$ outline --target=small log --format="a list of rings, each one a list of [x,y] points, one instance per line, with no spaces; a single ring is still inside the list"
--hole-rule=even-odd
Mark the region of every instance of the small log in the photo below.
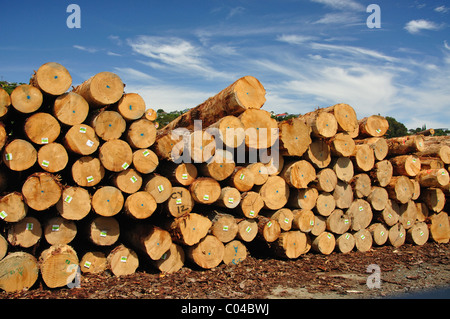
[[[238,240],[233,240],[225,245],[224,250],[224,252],[223,261],[225,265],[229,265],[231,264],[236,265],[246,259],[247,255],[247,249],[245,245],[241,242]]]
[[[292,225],[294,217],[294,215],[292,211],[288,208],[284,207],[275,211],[264,212],[264,216],[268,217],[270,219],[277,220],[279,224],[282,231],[287,231],[291,230]]]
[[[129,168],[121,172],[113,174],[113,183],[118,189],[127,194],[132,194],[140,190],[143,182],[141,175],[133,168]]]
[[[7,114],[9,107],[11,104],[11,99],[9,94],[1,87],[0,88],[0,118],[1,118]]]
[[[262,216],[258,216],[257,221],[258,229],[258,233],[257,238],[266,242],[269,243],[273,242],[278,239],[281,233],[281,229],[279,223],[275,220]]]
[[[336,242],[336,246],[335,246],[338,251],[345,254],[351,252],[355,246],[355,239],[352,233],[347,232],[343,234],[338,236],[337,235]]]
[[[176,272],[182,268],[184,264],[185,260],[185,255],[184,251],[182,247],[174,243],[172,243],[169,249],[162,256],[159,260],[152,261],[152,264],[159,270],[164,273],[172,273]]]
[[[385,207],[381,213],[380,216],[380,220],[386,224],[388,226],[392,226],[398,222],[400,217],[399,213],[400,211],[399,205],[395,201],[388,199],[388,200]]]
[[[99,148],[100,142],[93,128],[87,125],[83,124],[75,124],[68,130],[64,137],[64,145],[68,151],[81,155],[89,155],[94,153]]]
[[[333,137],[330,140],[330,150],[332,155],[340,157],[347,157],[351,156],[354,152],[356,147],[355,142],[351,136],[347,133],[345,132],[341,132],[343,133],[338,133]]]
[[[86,253],[85,253],[81,259],[79,264],[80,268],[80,269],[83,273],[87,273],[98,274],[104,272],[107,268],[107,259],[106,255],[102,252],[98,251],[90,251]]]
[[[24,199],[22,193],[18,192],[12,192],[5,195],[0,198],[0,218],[6,222],[11,223],[18,222],[24,218],[27,214],[28,210],[28,206],[25,204]]]
[[[318,196],[314,212],[322,216],[329,216],[336,206],[336,202],[332,194],[328,193],[322,193]]]
[[[26,140],[18,139],[14,139],[4,147],[3,152],[3,163],[10,169],[14,171],[23,171],[28,169],[32,167],[35,163],[37,159],[37,152],[33,145]]]
[[[385,117],[378,115],[372,115],[362,119],[358,121],[359,125],[359,136],[365,136],[380,137],[386,134],[386,133],[389,128],[389,124]]]
[[[330,138],[334,136],[337,132],[338,126],[335,116],[331,113],[326,112],[322,112],[322,109],[320,109],[315,111],[309,112],[303,115],[299,115],[299,119],[303,121],[311,128],[311,132],[315,137],[324,138]]]
[[[53,107],[53,114],[62,124],[70,126],[82,124],[86,119],[88,115],[89,111],[89,105],[83,97],[73,92],[69,92],[61,95],[56,98]]]
[[[215,180],[211,178],[205,177],[200,177],[195,180],[189,187],[193,200],[201,204],[211,204],[217,201],[220,196],[221,192],[221,188],[219,183]]]
[[[445,193],[439,188],[426,188],[428,189],[423,189],[420,198],[420,200],[424,202],[428,209],[432,211],[437,213],[443,210],[445,206],[446,200]]]
[[[59,216],[56,216],[46,221],[45,225],[43,230],[46,241],[51,245],[55,245],[59,244],[63,245],[68,244],[74,239],[77,233],[77,227],[75,222],[70,220],[65,219]]]
[[[307,233],[311,231],[314,226],[315,217],[314,216],[313,212],[310,210],[297,209],[292,211],[293,217],[292,224],[292,228],[298,230],[299,230],[304,233]]]
[[[404,176],[393,176],[388,184],[385,188],[388,192],[390,198],[398,202],[403,204],[407,202],[411,199],[414,192],[414,186],[408,177]]]
[[[126,138],[131,147],[137,149],[144,148],[148,148],[153,145],[156,139],[156,128],[154,123],[144,118],[142,118],[133,122],[129,127],[127,131],[127,135]]]
[[[176,218],[168,223],[165,228],[168,230],[171,235],[172,239],[176,242],[189,246],[195,245],[203,238],[207,235],[208,231],[212,225],[212,222],[206,217],[195,213],[191,213],[180,217]]]
[[[280,175],[286,182],[289,186],[296,188],[307,188],[309,183],[316,179],[316,173],[314,168],[308,161],[304,160],[297,161],[292,161],[285,164],[283,169],[280,174]]]
[[[314,238],[311,245],[312,249],[317,252],[326,255],[328,255],[332,253],[335,247],[336,241],[334,236],[332,233],[324,231],[321,234]]]
[[[422,170],[417,174],[416,179],[419,183],[421,187],[440,187],[448,185],[450,181],[449,175],[448,171],[444,168],[440,168],[442,169],[434,169]]]
[[[362,199],[357,199],[353,201],[346,213],[351,220],[351,229],[355,231],[359,231],[359,230],[367,228],[370,224],[372,220],[373,215],[372,210],[370,204],[366,201]]]
[[[127,169],[132,163],[132,150],[128,143],[122,140],[118,139],[112,139],[107,141],[99,147],[99,158],[104,168],[110,171],[115,172],[119,172]]]
[[[87,216],[91,209],[91,200],[89,192],[85,189],[81,187],[72,186],[68,186],[63,189],[61,197],[56,206],[58,212],[64,219],[71,220],[80,220]]]
[[[218,200],[213,204],[220,206],[220,207],[224,207],[232,209],[237,207],[239,204],[241,200],[241,194],[236,188],[228,186],[225,187],[221,189],[221,194]]]
[[[341,131],[349,132],[355,135],[355,138],[358,134],[358,129],[359,127],[357,118],[356,113],[352,107],[347,104],[342,103],[321,109],[318,111],[332,113],[335,117],[338,124],[338,132],[343,132]]]
[[[278,176],[270,176],[265,183],[261,186],[255,188],[256,191],[259,187],[259,194],[264,203],[264,207],[268,209],[276,210],[281,208],[285,206],[289,198],[290,189],[284,179]]]
[[[83,156],[73,163],[71,170],[73,181],[79,186],[84,187],[91,187],[97,185],[103,178],[105,174],[105,171],[103,166],[98,158],[89,156]]]
[[[1,235],[0,236],[0,260],[2,260],[6,255],[8,251],[8,243],[6,239]]]
[[[155,174],[150,174],[146,179],[143,184],[143,189],[151,194],[155,198],[156,203],[160,204],[164,202],[171,196],[172,192],[172,184],[169,179],[161,175]]]
[[[350,182],[354,175],[354,167],[352,162],[350,158],[344,157],[339,157],[333,161],[332,167],[338,179],[345,182]]]
[[[250,170],[245,167],[239,166],[234,168],[234,170],[231,174],[229,180],[229,185],[237,189],[241,192],[245,192],[250,190],[253,188],[254,184],[254,175],[251,170]]]
[[[349,208],[350,206],[353,202],[353,193],[351,185],[345,182],[339,181],[338,182],[334,191],[333,192],[333,196],[335,200],[336,204],[336,207],[339,208],[343,209],[345,208]]]
[[[255,219],[244,219],[237,222],[238,226],[238,232],[236,236],[236,238],[240,240],[245,242],[249,242],[253,241],[255,237],[256,237],[258,232],[258,228],[257,223]]]
[[[417,221],[420,222],[425,222],[429,216],[430,215],[429,210],[426,204],[422,202],[416,202],[417,216]]]
[[[196,130],[190,134],[189,139],[187,144],[188,148],[184,147],[184,152],[188,151],[190,158],[193,163],[200,163],[209,162],[215,153],[216,143],[214,135],[211,135],[208,131]]]
[[[353,190],[355,195],[357,198],[361,198],[369,196],[372,190],[371,180],[369,176],[370,175],[364,174],[366,173],[361,173],[356,175],[351,179],[350,184]]]
[[[381,161],[385,159],[385,158],[388,154],[389,149],[388,146],[386,139],[381,137],[370,137],[372,138],[367,138],[359,140],[355,140],[355,144],[366,144],[370,146],[373,150],[375,158],[377,161]]]
[[[301,120],[297,118],[292,118],[278,123],[279,132],[280,150],[280,154],[287,156],[302,156],[308,149],[312,141],[310,137],[311,128]]]
[[[269,149],[267,150],[262,150],[262,153],[260,157],[260,161],[265,164],[266,167],[269,175],[270,176],[279,175],[282,170],[284,166],[284,157],[280,155],[279,156],[279,152],[273,152]]]
[[[138,191],[128,196],[125,201],[124,206],[124,212],[129,216],[135,219],[145,219],[151,216],[155,211],[157,207],[157,203],[151,194],[145,191]]]
[[[331,232],[335,234],[340,235],[345,233],[350,229],[351,225],[351,218],[340,209],[335,209],[326,219],[326,229]]]
[[[210,269],[218,266],[222,261],[224,256],[224,252],[225,248],[223,243],[214,236],[213,235],[209,235],[204,238],[198,243],[192,246],[187,248],[186,253],[186,257],[197,265],[204,269]]]
[[[315,140],[310,144],[308,149],[304,156],[307,160],[317,168],[320,169],[327,167],[331,161],[331,155],[330,146],[323,140]]]
[[[130,275],[134,273],[137,269],[139,265],[139,261],[138,256],[135,251],[121,244],[116,247],[108,254],[107,259],[107,266],[111,271],[117,277]]]
[[[246,109],[239,117],[243,125],[246,134],[245,139],[245,144],[248,148],[257,149],[266,149],[272,147],[279,138],[279,132],[278,125],[275,119],[272,119],[270,114],[268,111],[259,109]]]
[[[358,252],[365,252],[369,251],[372,247],[373,240],[370,232],[366,229],[360,229],[360,230],[353,234],[353,235],[355,239],[355,246]]]
[[[326,217],[318,215],[314,215],[314,225],[310,232],[311,235],[314,236],[318,236],[326,230]]]
[[[145,174],[149,174],[155,171],[159,164],[159,160],[157,156],[154,152],[149,149],[138,149],[133,152],[132,162],[135,169],[140,173]]]
[[[69,245],[54,245],[41,252],[39,260],[40,269],[43,280],[47,287],[52,288],[62,287],[72,282],[76,275],[79,261],[76,251]]]
[[[354,155],[353,153],[351,157],[353,160],[355,165],[355,169],[357,170],[366,172],[371,170],[374,167],[375,161],[373,149],[368,145],[366,144],[362,144],[360,145],[356,145]]]
[[[99,216],[90,221],[87,225],[87,238],[94,244],[100,246],[110,246],[116,243],[120,235],[120,226],[118,222],[114,217],[109,217]]]
[[[428,241],[429,235],[429,230],[427,224],[423,222],[417,222],[409,229],[407,230],[406,239],[407,242],[412,243],[416,245],[423,245]]]
[[[91,107],[98,108],[104,105],[110,105],[116,103],[123,95],[124,84],[118,75],[110,72],[100,72],[82,83],[73,89],[73,93],[74,92],[81,95],[88,102]]]
[[[330,168],[325,168],[316,173],[316,179],[313,184],[315,188],[322,192],[331,192],[335,189],[337,182],[337,177],[335,171]]]
[[[212,221],[212,225],[209,232],[213,235],[223,243],[227,243],[231,241],[236,237],[238,230],[238,226],[233,216],[228,214],[222,213],[214,210],[208,214],[208,218]]]
[[[227,148],[236,148],[243,144],[245,139],[245,129],[240,119],[232,115],[228,115],[220,119],[215,123],[209,126],[207,130],[210,134],[214,135],[216,141],[222,143]]]
[[[259,186],[264,184],[267,180],[269,176],[268,169],[264,164],[260,162],[255,162],[257,163],[252,163],[245,167],[248,169],[253,173],[254,177],[254,185]]]
[[[414,201],[410,200],[405,204],[401,204],[399,207],[399,223],[401,223],[405,230],[407,230],[411,228],[415,223],[417,218],[417,209],[415,204]]]
[[[56,143],[51,143],[40,147],[37,153],[37,161],[40,167],[47,172],[54,173],[62,171],[66,166],[68,162],[69,158],[68,154],[66,150],[62,144]]]
[[[121,191],[117,188],[113,186],[104,186],[97,189],[93,195],[91,203],[93,209],[98,215],[106,217],[110,217],[115,215],[119,213],[122,209],[124,204],[124,197]]]
[[[282,232],[277,240],[271,243],[270,247],[274,252],[277,256],[284,258],[295,259],[306,252],[307,240],[307,234],[297,230],[293,231]]]
[[[446,212],[439,212],[441,213],[431,215],[430,218],[431,223],[429,229],[431,237],[435,242],[440,243],[448,243],[450,239],[450,227],[448,215]]]
[[[197,178],[198,174],[197,168],[194,164],[190,163],[186,163],[176,164],[166,160],[163,164],[158,166],[158,170],[161,174],[169,179],[171,183],[183,186],[187,186],[191,185],[193,181]]]
[[[34,143],[40,145],[51,143],[55,141],[59,136],[61,129],[60,125],[57,119],[51,115],[47,113],[39,112],[40,113],[35,113],[27,118],[24,123],[24,131],[29,140]]]
[[[122,135],[126,129],[126,122],[119,112],[107,110],[102,110],[98,112],[95,112],[90,121],[90,123],[98,137],[99,137],[104,141],[108,141],[114,139],[119,139]]]
[[[401,246],[405,243],[406,237],[406,231],[401,223],[398,223],[393,225],[393,226],[389,228],[388,243],[392,246],[396,248]]]
[[[389,232],[385,225],[382,223],[372,223],[367,229],[370,233],[374,244],[380,246],[384,245],[387,241]]]
[[[386,139],[387,144],[389,149],[388,153],[392,156],[393,155],[402,155],[410,153],[421,152],[425,149],[424,138],[419,135],[410,135],[412,136],[397,137]]]
[[[30,84],[38,88],[42,91],[46,93],[54,96],[63,94],[68,90],[72,83],[72,78],[70,74],[66,68],[62,65],[58,63],[54,62],[49,62],[40,66],[38,70],[33,74],[30,80]]]
[[[374,169],[373,169],[368,173],[371,177],[373,181],[381,187],[386,187],[390,182],[392,178],[393,174],[393,167],[390,161],[386,160],[383,160],[376,163],[375,164]]]
[[[148,108],[145,112],[144,117],[149,120],[151,121],[155,121],[157,119],[158,115],[157,113],[154,109]],[[155,124],[157,124],[156,122]]]
[[[319,194],[316,188],[307,188],[303,189],[291,189],[289,199],[286,207],[311,210],[314,208]]]
[[[235,164],[232,153],[227,151],[217,149],[212,159],[207,163],[203,163],[199,165],[199,170],[202,175],[206,177],[210,177],[218,181],[222,181],[226,179],[232,175],[235,171]],[[249,188],[244,182],[244,180],[235,179],[233,177],[230,181],[231,184],[237,183],[239,185],[244,184],[245,188]],[[254,174],[250,174],[246,182],[250,181]]]
[[[39,272],[39,266],[35,257],[27,252],[13,252],[1,260],[0,261],[0,288],[6,292],[18,292],[29,289],[34,285],[38,278]]]
[[[403,175],[411,177],[415,176],[420,172],[421,168],[421,163],[419,158],[413,155],[402,155],[391,158],[390,161],[392,163],[393,169],[393,173],[396,175]]]
[[[239,204],[239,208],[238,210],[247,218],[256,218],[258,215],[260,211],[264,206],[264,201],[261,195],[258,193],[251,191],[250,192],[246,192],[241,194],[241,199]]]
[[[27,216],[18,222],[7,225],[7,239],[10,244],[14,246],[19,246],[25,248],[29,248],[33,246],[38,243],[42,236],[42,228],[40,223],[35,217]]]
[[[388,198],[388,193],[385,188],[380,187],[376,186],[373,186],[370,193],[367,197],[367,200],[370,204],[373,210],[381,211],[382,210],[386,207],[386,205]]]
[[[29,176],[23,184],[22,189],[22,193],[24,197],[25,203],[31,208],[38,211],[42,211],[47,209],[55,205],[59,200],[61,196],[62,192],[62,187],[58,180],[57,180],[55,176],[49,173],[44,173],[35,173]]]
[[[126,231],[123,232],[126,239],[129,243],[131,247],[145,254],[153,260],[158,260],[169,250],[172,243],[171,237],[168,231],[153,225],[146,223],[134,223],[127,227]]]
[[[194,201],[189,190],[183,187],[172,187],[172,193],[169,198],[165,203],[165,205],[169,214],[174,217],[180,217],[184,215],[188,214],[193,210],[195,202]],[[156,204],[155,207],[156,210]]]
[[[117,110],[125,120],[130,121],[134,121],[139,119],[143,117],[146,110],[145,100],[137,93],[124,93],[120,99],[117,103]],[[153,121],[157,118],[155,118],[150,121]]]
[[[24,84],[16,87],[12,92],[10,97],[11,99],[11,105],[18,111],[25,114],[32,113],[38,110],[41,106],[43,102],[43,95],[41,91],[37,88],[30,85]]]
[[[170,131],[165,134],[158,130],[157,135],[155,142],[152,147],[153,150],[157,155],[160,159],[162,159],[179,163],[180,162],[180,158],[183,153],[185,145],[189,139],[190,133],[189,131],[185,131],[181,129],[175,129],[174,131]],[[183,137],[185,133],[187,136]]]

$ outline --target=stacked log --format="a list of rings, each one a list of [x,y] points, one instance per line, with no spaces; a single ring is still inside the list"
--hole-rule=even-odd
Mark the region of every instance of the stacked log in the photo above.
[[[354,250],[365,252],[376,246],[387,244],[397,247],[406,243],[422,245],[430,239],[440,243],[449,241],[450,233],[446,202],[449,196],[449,139],[417,135],[389,139],[384,137],[388,128],[387,120],[377,114],[358,120],[355,110],[350,105],[342,103],[319,109],[279,123],[262,107],[265,101],[265,89],[255,77],[245,76],[157,131],[156,114],[136,92],[124,92],[124,84],[116,74],[109,72],[98,73],[70,91],[71,79],[69,72],[59,63],[47,63],[39,68],[28,84],[19,86],[9,95],[0,89],[2,167],[0,171],[0,214],[2,229],[0,244],[0,288],[9,292],[34,286],[40,272],[44,284],[50,288],[76,285],[79,273],[108,271],[117,276],[132,274],[141,263],[148,262],[161,271],[169,273],[179,270],[186,263],[209,270],[223,263],[233,265],[243,261],[253,249],[262,249],[279,258],[295,259],[310,252],[328,254],[335,252],[348,253]],[[22,267],[27,276],[15,276],[18,267]]]

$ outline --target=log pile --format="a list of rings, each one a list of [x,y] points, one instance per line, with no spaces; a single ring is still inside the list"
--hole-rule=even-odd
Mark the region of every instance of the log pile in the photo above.
[[[10,95],[0,89],[2,163],[0,170],[0,221],[2,228],[0,239],[0,289],[14,291],[32,287],[40,275],[47,288],[74,286],[80,273],[98,273],[108,270],[117,276],[132,274],[142,263],[150,263],[162,272],[170,273],[179,270],[186,262],[205,269],[241,262],[254,249],[282,258],[297,258],[311,251],[323,254],[356,251],[366,252],[374,246],[387,244],[397,247],[407,242],[421,246],[430,239],[440,243],[449,241],[450,233],[446,202],[449,196],[450,138],[416,135],[388,139],[384,137],[388,128],[387,120],[377,114],[359,120],[352,106],[343,103],[316,110],[279,123],[262,107],[265,102],[265,88],[251,75],[242,78],[158,130],[155,125],[155,111],[147,110],[144,100],[136,93],[125,93],[123,81],[114,73],[100,72],[68,92],[73,82],[67,69],[57,63],[45,63],[33,74],[29,84],[20,85]]]

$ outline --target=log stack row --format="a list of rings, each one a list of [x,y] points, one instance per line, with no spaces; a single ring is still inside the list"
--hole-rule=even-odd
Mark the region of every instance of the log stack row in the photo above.
[[[143,263],[150,263],[163,272],[177,272],[187,261],[206,270],[222,264],[236,264],[245,259],[249,251],[257,250],[282,258],[296,258],[311,251],[326,254],[334,252],[367,251],[373,246],[388,244],[398,247],[407,241],[421,246],[430,238],[437,242],[448,242],[450,233],[446,204],[449,194],[449,174],[450,152],[449,139],[418,135],[387,139],[383,137],[388,129],[388,123],[382,116],[374,115],[358,120],[354,109],[345,103],[319,109],[279,123],[262,107],[265,102],[265,88],[252,76],[243,77],[159,130],[155,126],[156,113],[148,108],[138,93],[125,93],[123,81],[114,73],[100,72],[68,92],[73,81],[67,69],[57,63],[48,63],[41,66],[27,85],[19,85],[11,95],[0,89],[0,146],[2,153],[0,172],[0,221],[2,228],[0,239],[0,289],[14,291],[33,286],[40,272],[44,284],[50,288],[76,285],[80,272],[98,273],[108,269],[117,276],[131,274]]]

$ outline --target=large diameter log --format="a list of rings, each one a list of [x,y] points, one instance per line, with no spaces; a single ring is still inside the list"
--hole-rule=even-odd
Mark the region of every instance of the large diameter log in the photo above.
[[[13,252],[0,261],[0,288],[6,292],[13,292],[26,290],[32,287],[38,279],[39,271],[39,266],[35,257],[27,252]]]
[[[99,148],[100,142],[93,128],[90,126],[83,124],[75,124],[68,130],[64,137],[64,144],[67,149],[72,152],[81,155],[89,155],[93,153]]]
[[[27,214],[28,210],[28,206],[25,204],[23,196],[20,192],[12,192],[5,195],[0,198],[0,218],[8,223],[12,223],[17,222],[23,219]]]
[[[316,206],[314,209],[315,212],[322,216],[329,216],[336,206],[336,202],[332,194],[328,193],[320,193],[317,199]]]
[[[103,252],[99,251],[89,251],[84,254],[79,263],[80,269],[83,273],[92,273],[94,274],[101,273],[107,269],[107,260],[106,256]]]
[[[63,94],[68,90],[72,83],[72,78],[70,74],[66,68],[62,65],[58,63],[54,62],[49,62],[40,66],[38,70],[33,74],[30,80],[30,84],[38,88],[42,91],[46,93],[54,96]]]
[[[37,160],[40,167],[47,172],[54,173],[62,171],[66,166],[68,162],[69,158],[68,154],[66,150],[62,144],[56,143],[50,143],[39,148],[37,155]]]
[[[428,241],[429,235],[429,230],[427,225],[423,222],[416,222],[411,228],[407,230],[406,239],[407,242],[412,243],[416,245],[423,245]]]
[[[434,212],[438,213],[444,209],[446,201],[446,198],[444,192],[439,188],[426,188],[428,189],[423,189],[420,198],[423,201],[427,208]]]
[[[144,115],[146,108],[145,102],[143,98],[137,93],[125,93],[120,99],[117,103],[117,111],[121,114],[124,119],[128,121],[132,121],[140,119]]]
[[[212,225],[209,232],[213,235],[223,243],[227,243],[231,241],[236,237],[238,230],[238,226],[233,216],[228,214],[222,213],[215,210],[208,214],[208,218],[212,221]]]
[[[24,84],[16,87],[11,94],[10,99],[11,97],[11,103],[14,108],[21,113],[25,113],[25,114],[34,112],[38,110],[41,106],[43,101],[43,95],[41,91],[37,88],[30,85]]]
[[[0,118],[4,116],[5,116],[8,111],[9,107],[11,104],[11,100],[10,96],[4,89],[0,87]]]
[[[183,187],[176,186],[172,188],[172,193],[169,198],[165,203],[165,205],[169,214],[174,217],[180,217],[190,213],[194,207],[195,202],[194,201],[189,190]]]
[[[138,256],[135,251],[130,248],[126,247],[125,245],[121,244],[116,247],[108,254],[107,259],[107,266],[115,276],[119,277],[134,274],[139,265],[139,261]]]
[[[6,239],[1,235],[0,236],[0,260],[2,260],[6,255],[8,251],[8,243]]]
[[[113,176],[113,182],[115,186],[123,192],[127,194],[132,194],[136,192],[141,188],[143,181],[141,176],[134,168],[129,168],[121,172],[117,173]]]
[[[24,197],[26,204],[31,208],[38,211],[42,211],[47,209],[55,205],[59,200],[61,196],[62,192],[62,187],[58,180],[57,180],[55,176],[49,173],[34,173],[26,179],[22,187],[22,193]]]
[[[412,136],[396,137],[387,139],[386,141],[388,145],[389,151],[388,151],[390,155],[402,155],[410,153],[419,152],[423,151],[425,148],[424,140],[422,136],[418,135],[410,135]]]
[[[299,119],[305,122],[311,129],[311,134],[317,137],[327,138],[331,138],[336,134],[338,126],[336,119],[332,113],[324,112],[320,111],[323,109],[318,109],[320,110],[310,112],[303,115],[299,115]]]
[[[76,275],[79,262],[76,251],[70,245],[54,245],[43,251],[40,256],[39,261],[42,278],[47,287],[52,288],[62,287],[72,282]]]
[[[354,154],[352,154],[352,160],[353,158],[355,164],[355,168],[361,171],[366,171],[364,172],[370,171],[373,167],[375,163],[374,153],[372,148],[368,145],[366,144],[362,144],[360,145],[356,145]]]
[[[151,216],[155,211],[157,207],[157,203],[151,194],[145,191],[138,191],[128,196],[125,201],[124,206],[124,212],[133,218],[138,219],[145,219]]]
[[[116,243],[120,235],[120,226],[118,222],[114,217],[110,217],[98,216],[91,221],[87,226],[87,236],[90,241],[96,245],[101,246],[110,246]]]
[[[369,176],[368,175],[364,173],[360,173],[360,174],[355,175],[350,182],[350,184],[353,190],[355,195],[357,198],[361,198],[369,196],[372,190],[371,180]]]
[[[429,227],[430,235],[433,240],[438,243],[448,243],[450,238],[450,227],[448,215],[446,212],[441,212],[437,214],[433,214],[430,218],[431,223]]]
[[[38,243],[42,236],[42,228],[40,223],[35,217],[27,216],[20,221],[15,223],[9,224],[7,228],[7,239],[10,244],[14,246],[19,246],[24,248],[28,248]]]
[[[209,235],[204,238],[198,243],[192,246],[187,248],[186,253],[186,257],[200,267],[205,269],[209,269],[213,268],[217,266],[222,262],[224,255],[224,244],[213,235]]]
[[[362,119],[358,121],[359,125],[359,135],[364,136],[381,137],[386,133],[389,128],[389,124],[387,120],[383,117],[379,115],[372,115]]]
[[[29,142],[25,140],[19,139],[14,139],[8,144],[4,147],[3,152],[3,163],[10,169],[14,171],[23,171],[33,166],[37,159],[37,152],[33,145]]]
[[[247,255],[247,249],[243,243],[238,240],[233,240],[225,245],[223,261],[225,265],[227,265],[231,264],[236,265],[246,259]]]
[[[386,184],[386,189],[388,192],[390,198],[395,200],[398,202],[403,204],[407,202],[412,198],[414,191],[414,186],[408,177],[404,176],[393,176],[391,180],[387,186]]]
[[[421,168],[421,162],[419,158],[413,155],[401,155],[391,158],[390,161],[392,163],[394,176],[395,175],[403,175],[411,177],[415,176],[420,172]]]
[[[111,139],[102,144],[99,149],[99,158],[101,162],[105,169],[115,172],[119,172],[127,169],[132,163],[132,150],[128,143],[122,140],[118,139]]]
[[[138,149],[140,150],[135,150],[133,153],[133,157],[132,162],[135,169],[140,173],[145,174],[149,174],[155,171],[159,164],[159,160],[157,156],[154,152],[149,149]],[[179,164],[182,165],[184,164]]]
[[[367,200],[371,205],[371,207],[375,210],[379,211],[383,210],[386,206],[386,205],[388,198],[388,193],[385,188],[374,186],[371,190],[370,194],[367,196]]]
[[[373,169],[368,173],[372,178],[372,180],[380,186],[383,187],[387,186],[390,182],[393,175],[393,167],[390,161],[386,160],[382,160],[380,161],[375,163],[374,169]]]
[[[322,109],[319,111],[332,113],[335,117],[338,124],[338,133],[343,131],[351,133],[355,135],[355,138],[358,134],[359,126],[355,110],[348,104],[341,103],[331,106]]]
[[[210,134],[208,131],[196,130],[191,133],[188,140],[187,147],[188,148],[184,147],[184,151],[189,153],[190,159],[195,163],[202,163],[210,161],[213,156],[214,156],[216,144],[214,135]]]
[[[126,122],[123,118],[118,112],[114,111],[106,110],[101,110],[98,114],[94,115],[90,123],[98,137],[105,141],[113,139],[119,139],[122,135],[126,129]]]
[[[424,138],[425,149],[415,155],[422,156],[435,156],[439,158],[446,164],[450,164],[450,144],[448,136],[428,136]]]
[[[199,170],[202,175],[206,177],[210,177],[218,181],[222,181],[226,179],[232,175],[235,171],[236,165],[234,161],[233,155],[231,152],[223,150],[216,150],[215,154],[208,163],[203,163],[199,165]],[[239,177],[233,177],[230,181],[231,184],[237,182],[237,184],[244,184],[244,177],[241,181]],[[249,188],[246,184],[243,188]],[[253,173],[248,177],[253,177]],[[249,178],[245,182],[251,181]],[[250,187],[254,185],[250,183]],[[243,172],[244,176],[245,178],[245,172]]]
[[[301,120],[297,118],[293,118],[288,120],[280,122],[278,125],[279,131],[280,149],[280,153],[285,156],[302,156],[307,150],[312,141],[310,136],[311,128]]]
[[[102,216],[109,217],[113,216],[117,214],[122,210],[124,202],[124,197],[122,193],[118,188],[111,186],[104,186],[97,189],[93,195],[91,203],[93,209],[98,215]]]
[[[214,135],[216,141],[223,143],[224,148],[236,148],[240,146],[244,142],[245,138],[245,129],[240,119],[232,115],[224,117],[220,119],[215,123],[209,126],[207,130],[210,134]]]
[[[280,175],[286,182],[289,186],[297,188],[307,188],[309,183],[316,179],[316,172],[314,168],[308,161],[304,160],[295,161],[291,162],[285,164],[283,169]]]
[[[263,208],[265,203],[262,197],[259,193],[252,191],[248,192],[246,192],[241,194],[241,199],[239,205],[239,209],[246,218],[253,218],[257,217],[261,209]]]
[[[219,119],[229,115],[238,115],[247,109],[260,109],[265,102],[265,89],[257,79],[251,76],[246,76],[239,79],[223,90],[214,96],[180,116],[160,130],[162,134],[169,132],[179,127],[185,127],[192,130],[194,126],[194,120],[202,120],[202,126],[207,127],[215,123]]]
[[[209,233],[208,232],[213,223],[206,217],[195,213],[191,213],[180,217],[176,218],[167,225],[167,229],[171,235],[173,240],[188,246],[191,246],[196,244]]]
[[[193,198],[195,202],[202,204],[211,204],[217,201],[221,193],[221,188],[219,183],[215,180],[211,178],[203,177],[199,177],[190,185],[189,189]]]
[[[46,240],[50,245],[65,244],[69,244],[76,237],[77,231],[76,223],[73,221],[65,219],[59,216],[48,219],[44,226],[43,232]]]
[[[333,251],[335,247],[336,241],[334,235],[331,233],[325,231],[313,239],[311,246],[313,250],[322,254],[327,255],[331,254]]]
[[[56,118],[63,124],[71,126],[83,123],[88,115],[89,111],[89,105],[83,97],[73,92],[69,92],[61,95],[56,98],[53,107],[53,113]]]
[[[159,204],[164,202],[171,196],[172,192],[172,184],[169,179],[163,176],[154,174],[148,176],[147,180],[143,184],[143,189],[148,192],[154,197],[155,201]]]
[[[388,200],[385,207],[381,213],[379,217],[379,219],[383,222],[388,226],[392,226],[398,222],[400,217],[399,214],[400,210],[399,205],[395,201],[388,199]]]
[[[440,187],[448,185],[450,181],[449,175],[448,171],[444,168],[440,168],[442,169],[433,169],[423,170],[418,173],[416,177],[416,179],[419,183],[421,187]]]
[[[64,218],[68,220],[80,220],[87,216],[91,209],[91,200],[89,192],[85,189],[81,187],[72,186],[68,186],[63,189],[61,197],[56,206],[58,213]]]
[[[135,121],[130,125],[127,131],[126,136],[127,140],[131,147],[136,149],[143,148],[148,148],[154,144],[156,137],[156,128],[153,122],[152,122],[144,118]]]
[[[259,194],[264,202],[264,207],[269,209],[276,210],[281,208],[285,206],[288,201],[289,197],[290,190],[287,184],[284,179],[278,176],[270,176],[265,183],[261,186],[259,190]]]
[[[185,260],[185,256],[184,249],[179,245],[172,243],[169,249],[164,253],[160,259],[152,262],[153,265],[159,270],[164,273],[173,273],[179,270],[183,267]]]
[[[165,252],[169,250],[172,243],[172,239],[168,231],[153,225],[141,223],[133,223],[124,233],[125,237],[135,249],[142,252],[146,254],[153,260],[158,260],[162,257]]]
[[[278,239],[271,244],[271,248],[277,256],[284,258],[294,259],[305,253],[308,239],[306,234],[298,230],[294,230],[281,233]]]
[[[323,140],[314,140],[309,146],[308,150],[305,154],[305,158],[317,168],[321,169],[326,167],[330,164],[331,160],[331,155],[330,146]]]
[[[340,209],[335,209],[326,219],[326,229],[332,233],[340,235],[345,233],[350,229],[351,225],[351,218]]]
[[[34,114],[30,116],[25,120],[24,127],[24,131],[29,140],[38,145],[46,144],[54,142],[58,137],[61,130],[60,125],[56,118],[51,115],[47,113],[40,112]]]
[[[347,157],[351,156],[354,152],[356,146],[355,143],[354,139],[347,133],[345,132],[341,132],[343,133],[338,133],[333,137],[330,140],[331,144],[330,145],[330,150],[333,155],[341,157]]]
[[[372,210],[370,204],[366,201],[362,199],[357,199],[353,201],[346,213],[351,220],[351,229],[355,231],[359,231],[359,230],[367,228],[370,224],[372,220],[373,215]]]
[[[123,95],[124,84],[118,75],[110,72],[100,72],[82,83],[73,89],[74,92],[82,96],[88,102],[91,107],[99,107],[104,105],[108,105],[116,103]]]
[[[95,157],[87,156],[83,156],[76,161],[72,166],[71,171],[73,180],[78,186],[85,187],[92,187],[98,184],[103,178],[105,174],[105,170],[99,159]]]
[[[268,111],[257,109],[246,109],[239,117],[244,127],[246,135],[245,138],[245,145],[252,149],[264,149],[271,148],[279,138],[279,132],[278,125],[275,119],[272,119],[270,114]]]

